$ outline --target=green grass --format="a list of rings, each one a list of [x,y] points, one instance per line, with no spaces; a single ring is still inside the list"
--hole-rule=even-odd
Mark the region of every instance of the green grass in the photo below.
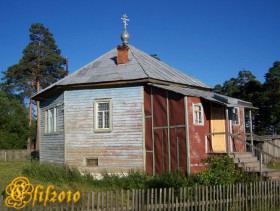
[[[24,164],[23,162],[4,162],[0,161],[0,194],[4,191],[5,187],[15,178],[19,176],[21,176],[21,170]]]
[[[89,192],[106,191],[120,189],[128,190],[135,189],[162,188],[167,188],[174,187],[175,191],[182,187],[192,187],[202,185],[217,185],[237,183],[245,183],[254,181],[256,178],[235,169],[232,160],[227,157],[213,156],[207,160],[208,168],[206,171],[186,177],[185,177],[184,173],[179,171],[170,173],[164,173],[159,176],[151,176],[142,171],[131,171],[126,175],[121,176],[116,174],[103,173],[103,179],[99,180],[88,174],[83,175],[76,169],[70,169],[65,166],[40,163],[38,161],[18,162],[0,162],[0,179],[0,193],[4,194],[5,187],[15,178],[19,176],[26,176],[34,186],[42,185],[46,188],[50,184],[54,185],[57,191],[68,191],[68,190],[84,192]]]
[[[62,180],[60,175],[63,175],[62,170],[58,173],[59,167],[50,165],[39,165],[39,162],[8,162],[0,161],[0,195],[3,195],[5,190],[6,186],[11,183],[12,180],[19,176],[23,176],[27,177],[34,186],[41,185],[45,187],[52,184],[54,185],[57,191],[68,190],[76,191],[79,190],[85,192],[100,190],[101,189],[96,189],[91,185],[87,184],[83,181],[76,180],[78,181],[71,180],[73,181]],[[34,175],[40,171],[42,176]],[[47,171],[50,174],[46,174]],[[51,175],[52,173],[52,177],[48,177]],[[26,172],[29,170],[30,172]]]
[[[280,161],[275,159],[273,159],[270,161],[271,162],[267,164],[267,166],[268,168],[280,170]]]

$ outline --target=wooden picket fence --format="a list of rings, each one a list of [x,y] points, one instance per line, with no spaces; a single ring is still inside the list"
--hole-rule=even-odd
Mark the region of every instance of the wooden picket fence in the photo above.
[[[38,204],[34,207],[32,207],[30,202],[23,210],[30,211],[53,210],[62,211],[71,210],[90,211],[109,210],[113,211],[122,210],[136,210],[140,211],[145,210],[191,210],[195,211],[200,210],[204,211],[211,210],[215,211],[218,210],[257,210],[261,211],[266,210],[271,210],[275,211],[280,210],[280,181],[266,181],[247,184],[222,185],[214,186],[203,186],[191,188],[180,188],[178,191],[173,188],[165,189],[131,190],[120,190],[100,192],[84,193],[81,195],[81,199],[76,203],[59,203],[55,204],[49,203],[44,208],[42,204]],[[5,207],[3,204],[3,198],[0,198],[0,210],[7,211],[13,210],[15,209]]]

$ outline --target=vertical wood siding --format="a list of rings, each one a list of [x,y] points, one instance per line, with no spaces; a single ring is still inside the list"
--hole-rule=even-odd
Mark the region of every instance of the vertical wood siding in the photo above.
[[[186,171],[187,168],[186,157],[185,112],[184,107],[184,96],[176,93],[150,86],[146,86],[144,95],[145,107],[145,132],[146,154],[146,170],[148,173],[159,174],[166,172],[175,171],[179,169]]]
[[[64,112],[63,107],[64,95],[62,94],[49,99],[51,100],[41,101],[40,105],[41,109],[41,133],[40,154],[40,161],[47,162],[62,164],[64,163]],[[57,129],[56,133],[52,134],[45,134],[45,111],[48,109],[53,108],[56,107],[57,109]]]
[[[118,173],[127,172],[131,169],[144,169],[143,148],[143,116],[142,112],[143,94],[143,87],[139,86],[137,87],[107,88],[87,90],[74,90],[65,92],[65,121],[66,161],[68,165],[77,167],[82,171],[93,173],[100,173],[107,171],[114,173]],[[94,99],[108,98],[112,100],[112,132],[94,132]],[[98,159],[98,167],[93,167],[86,166],[86,158],[91,158]]]

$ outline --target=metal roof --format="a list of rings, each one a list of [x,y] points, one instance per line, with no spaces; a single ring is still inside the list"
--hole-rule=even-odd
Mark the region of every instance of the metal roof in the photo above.
[[[41,95],[45,91],[50,89],[56,86],[63,86],[79,84],[92,84],[105,82],[124,81],[131,81],[141,79],[153,79],[168,82],[174,83],[181,84],[188,86],[200,87],[204,89],[212,89],[210,87],[199,80],[181,72],[165,63],[154,58],[148,54],[136,48],[129,44],[128,62],[126,64],[122,64],[118,65],[116,61],[117,55],[117,49],[115,48],[83,67],[66,77],[55,83],[43,90],[39,94]]]
[[[178,93],[183,95],[186,96],[200,97],[210,101],[225,105],[225,106],[229,107],[233,107],[242,106],[249,108],[253,108],[255,109],[257,108],[253,107],[252,103],[235,98],[230,97],[223,95],[215,93],[211,91],[200,90],[195,88],[186,87],[182,87],[173,85],[169,85],[151,84],[153,86],[160,88]]]

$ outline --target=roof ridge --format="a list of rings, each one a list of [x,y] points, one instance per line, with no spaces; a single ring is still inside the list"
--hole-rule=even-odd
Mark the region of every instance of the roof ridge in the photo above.
[[[167,72],[174,76],[178,76],[182,79],[182,76],[184,79],[182,80],[188,80],[191,83],[193,81],[200,85],[196,85],[199,86],[211,89],[212,88],[200,80],[173,67],[166,63],[162,61],[158,60],[155,61],[150,55],[145,52],[142,51],[131,45],[132,49],[136,50],[146,58],[150,59],[149,60],[143,59],[142,63],[145,63],[153,66],[156,67],[156,66],[162,70],[160,71]],[[150,78],[155,78],[153,77],[148,74]],[[140,63],[138,60],[136,61],[139,63]],[[143,68],[144,68],[142,64],[141,66]],[[164,80],[169,80],[167,79],[166,79]],[[152,60],[152,64],[151,62]],[[156,77],[155,79],[157,79]],[[187,76],[187,79],[186,78]]]
[[[137,62],[140,66],[144,72],[147,76],[149,79],[150,77],[145,70],[141,64],[138,60],[136,56],[134,54],[131,48],[130,48],[132,56],[136,59]]]

